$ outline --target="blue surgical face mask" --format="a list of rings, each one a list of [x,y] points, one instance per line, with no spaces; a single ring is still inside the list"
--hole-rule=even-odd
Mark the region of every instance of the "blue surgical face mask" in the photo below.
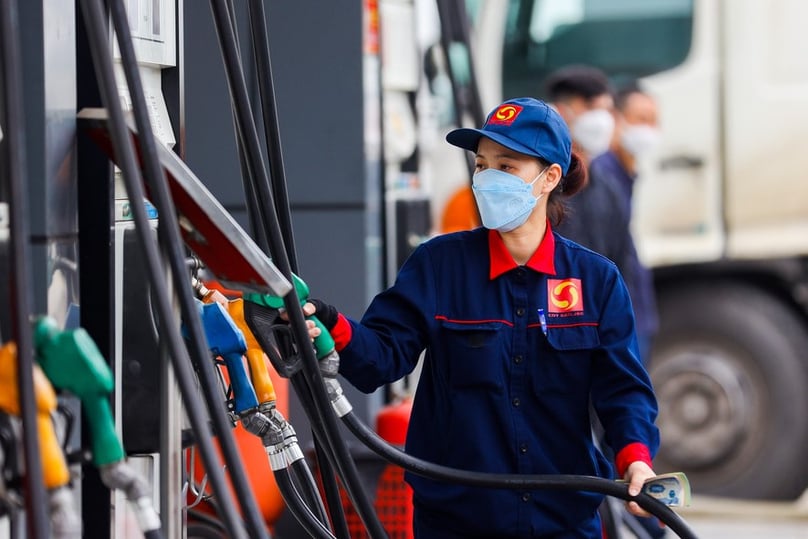
[[[505,232],[511,231],[525,223],[541,196],[533,197],[533,184],[547,171],[548,167],[540,172],[532,182],[526,183],[519,177],[497,169],[486,169],[475,174],[473,178],[473,190],[483,224],[487,228]]]

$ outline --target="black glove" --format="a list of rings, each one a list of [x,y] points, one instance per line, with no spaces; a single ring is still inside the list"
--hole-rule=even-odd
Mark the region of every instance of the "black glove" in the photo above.
[[[307,301],[315,306],[316,311],[314,314],[320,321],[327,330],[331,331],[337,323],[339,313],[335,307],[318,299],[308,299]]]

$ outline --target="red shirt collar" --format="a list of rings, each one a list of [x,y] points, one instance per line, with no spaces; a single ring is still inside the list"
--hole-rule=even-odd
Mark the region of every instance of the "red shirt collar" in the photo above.
[[[507,249],[499,233],[495,230],[489,230],[488,242],[489,246],[490,263],[489,278],[492,280],[518,266]],[[527,262],[525,266],[538,272],[552,275],[556,274],[554,263],[554,253],[555,243],[549,221],[548,220],[545,234],[537,249]]]

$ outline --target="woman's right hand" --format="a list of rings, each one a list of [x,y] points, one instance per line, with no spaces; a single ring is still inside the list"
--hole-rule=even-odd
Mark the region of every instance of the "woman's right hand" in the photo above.
[[[313,340],[321,335],[322,331],[315,323],[313,320],[306,319],[306,323],[308,332],[311,339]],[[306,317],[314,315],[317,311],[316,305],[310,302],[308,302],[303,305],[303,312]]]
[[[324,327],[330,331],[336,325],[338,317],[338,312],[335,307],[317,299],[313,299],[304,304],[302,308],[305,317],[316,315]],[[306,319],[306,324],[309,335],[312,340],[321,335],[322,331],[313,320]],[[288,322],[288,314],[284,309],[280,309],[280,318]]]

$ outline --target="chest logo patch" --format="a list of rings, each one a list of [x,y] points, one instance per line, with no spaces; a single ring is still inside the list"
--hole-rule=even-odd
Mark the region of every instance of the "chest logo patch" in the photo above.
[[[582,313],[584,310],[581,279],[570,278],[568,279],[548,279],[548,312],[553,313]]]

